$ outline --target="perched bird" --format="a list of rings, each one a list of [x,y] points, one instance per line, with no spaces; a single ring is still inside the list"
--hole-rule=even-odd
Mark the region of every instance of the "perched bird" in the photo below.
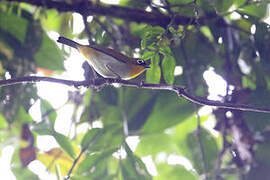
[[[91,67],[99,74],[105,78],[118,78],[128,80],[136,77],[145,71],[149,67],[147,63],[143,60],[138,58],[134,58],[128,57],[115,50],[97,45],[82,45],[70,39],[63,37],[59,37],[57,42],[67,45],[76,49],[84,56]]]

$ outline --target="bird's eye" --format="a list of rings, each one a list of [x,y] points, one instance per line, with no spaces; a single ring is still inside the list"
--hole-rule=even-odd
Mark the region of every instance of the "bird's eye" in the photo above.
[[[145,64],[145,61],[141,59],[137,60],[137,62],[140,66],[141,65]]]

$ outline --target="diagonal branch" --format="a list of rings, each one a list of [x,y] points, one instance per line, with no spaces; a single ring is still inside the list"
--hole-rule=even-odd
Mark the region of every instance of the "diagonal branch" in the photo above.
[[[68,3],[65,1],[43,0],[6,0],[9,2],[24,2],[32,5],[49,9],[56,9],[60,12],[76,12],[84,16],[96,15],[107,16],[111,17],[118,18],[139,23],[146,23],[152,25],[156,25],[160,26],[165,27],[169,24],[171,20],[170,16],[165,14],[154,12],[148,12],[142,9],[128,7],[113,5],[105,5],[97,3],[94,3],[90,1],[72,1],[76,3]],[[174,21],[175,25],[186,25],[195,24],[195,18],[191,17],[188,17],[180,15],[176,15]],[[200,24],[205,24],[206,17],[202,17],[198,19]]]
[[[189,101],[196,104],[201,105],[205,105],[228,109],[244,111],[257,112],[270,113],[270,108],[258,107],[242,104],[225,103],[219,101],[209,100],[203,97],[194,96],[190,94],[186,91],[186,88],[174,85],[160,84],[155,84],[140,82],[136,82],[119,79],[104,78],[100,78],[94,79],[87,81],[80,81],[66,80],[48,77],[32,76],[25,76],[27,77],[22,77],[5,80],[0,80],[0,87],[5,86],[22,83],[33,83],[43,81],[59,83],[69,86],[73,86],[78,88],[82,86],[83,87],[91,87],[99,89],[109,85],[112,85],[116,83],[125,86],[141,88],[145,89],[160,90],[174,91],[179,97],[183,97]]]

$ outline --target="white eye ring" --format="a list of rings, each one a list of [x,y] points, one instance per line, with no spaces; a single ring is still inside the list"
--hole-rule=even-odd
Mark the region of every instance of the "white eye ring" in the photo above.
[[[141,64],[145,64],[145,61],[141,59],[137,60],[137,63],[141,65]]]

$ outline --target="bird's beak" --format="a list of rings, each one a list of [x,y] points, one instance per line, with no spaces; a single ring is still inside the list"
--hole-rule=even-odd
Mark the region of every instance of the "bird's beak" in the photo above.
[[[147,63],[143,66],[147,69],[152,67],[148,66],[151,64],[151,61],[149,60],[145,62]]]

